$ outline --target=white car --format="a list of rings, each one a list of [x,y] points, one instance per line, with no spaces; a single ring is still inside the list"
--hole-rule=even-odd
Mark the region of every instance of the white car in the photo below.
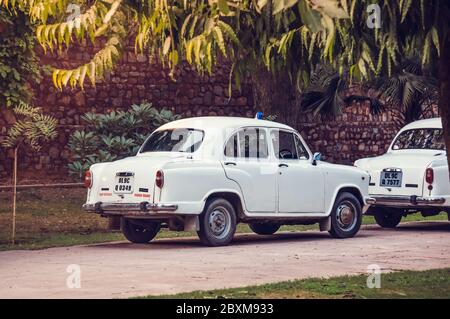
[[[357,160],[355,166],[367,171],[371,178],[369,189],[369,193],[373,200],[372,205],[367,212],[368,215],[374,215],[376,221],[381,227],[392,228],[397,226],[403,216],[420,211],[423,216],[430,216],[438,214],[443,211],[450,213],[450,190],[449,171],[446,154],[441,119],[435,118],[417,121],[402,128],[392,142],[386,154],[376,157]]]
[[[308,224],[319,223],[321,230],[328,230],[333,237],[343,238],[355,236],[360,227],[363,210],[367,208],[369,175],[364,171],[350,166],[336,165],[320,162],[320,153],[313,156],[298,132],[288,126],[269,121],[245,118],[221,117],[201,117],[178,120],[162,126],[152,133],[144,143],[136,156],[113,162],[92,165],[86,175],[85,182],[88,189],[87,202],[83,207],[87,211],[107,216],[121,216],[121,227],[126,238],[135,243],[145,243],[153,239],[162,226],[174,230],[196,230],[202,242],[212,246],[226,245],[231,241],[238,223],[248,223],[255,233],[267,235],[275,233],[282,224]]]

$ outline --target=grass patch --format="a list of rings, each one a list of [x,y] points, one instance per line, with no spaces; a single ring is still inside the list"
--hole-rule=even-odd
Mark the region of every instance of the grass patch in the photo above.
[[[263,299],[272,298],[277,299],[290,298],[307,298],[311,299],[322,298],[331,298],[364,299],[368,298],[397,299],[401,298],[422,299],[446,299],[450,298],[450,268],[423,271],[405,271],[383,274],[381,276],[381,288],[377,289],[368,289],[366,283],[367,279],[367,275],[334,277],[326,279],[306,279],[240,288],[205,291],[197,291],[172,295],[150,296],[144,298],[197,299],[235,298],[254,299]]]
[[[12,194],[8,192],[0,192],[0,250],[21,249],[39,249],[58,246],[66,246],[106,242],[120,240],[125,240],[121,233],[108,231],[108,220],[95,214],[82,212],[81,207],[86,197],[86,190],[81,189],[30,189],[18,191],[18,202],[16,228],[16,245],[12,246],[10,242],[11,230],[11,206]],[[437,216],[425,218],[418,214],[409,215],[402,221],[437,220],[447,220],[447,215],[444,213]],[[196,232],[175,232],[164,230],[159,233],[157,238],[196,236]],[[280,230],[292,232],[319,229],[318,225],[282,226]],[[237,233],[251,233],[250,228],[245,224],[240,224],[237,229]],[[363,224],[374,224],[374,219],[370,216],[364,216]]]

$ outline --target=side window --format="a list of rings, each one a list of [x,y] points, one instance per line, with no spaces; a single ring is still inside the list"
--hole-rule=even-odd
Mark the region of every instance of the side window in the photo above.
[[[268,147],[266,133],[264,129],[256,128],[247,128],[239,131],[239,139],[240,157],[251,158],[268,158]]]
[[[275,156],[280,159],[298,159],[297,155],[297,151],[296,144],[294,138],[294,134],[290,132],[283,131],[277,130],[271,130],[271,137],[273,145]]]
[[[296,143],[297,154],[299,159],[309,159],[309,154],[298,136],[294,134],[295,143]]]
[[[225,147],[224,154],[228,157],[238,157],[238,135],[236,132],[234,135],[230,137]]]

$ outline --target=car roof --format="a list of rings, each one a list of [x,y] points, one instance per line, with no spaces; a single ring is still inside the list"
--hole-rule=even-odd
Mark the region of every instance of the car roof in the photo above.
[[[404,130],[416,129],[427,128],[442,128],[442,123],[441,118],[433,118],[429,119],[426,119],[413,122],[409,124],[402,128],[402,132]]]
[[[187,128],[207,129],[210,128],[220,129],[235,128],[250,126],[257,127],[271,127],[284,129],[293,130],[292,128],[286,125],[279,123],[271,121],[240,117],[211,116],[206,116],[204,117],[195,117],[182,119],[171,122],[161,126],[158,130],[166,129]]]

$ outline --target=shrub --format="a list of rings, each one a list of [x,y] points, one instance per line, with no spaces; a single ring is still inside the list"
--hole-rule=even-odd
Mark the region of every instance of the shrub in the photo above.
[[[86,129],[75,131],[70,137],[68,146],[71,152],[74,161],[69,164],[69,172],[81,178],[86,170],[95,163],[112,161],[130,156],[135,155],[140,147],[147,137],[153,130],[162,125],[180,118],[180,116],[174,114],[169,110],[164,109],[160,111],[156,109],[149,103],[143,103],[139,105],[132,105],[129,111],[112,111],[106,114],[86,113],[82,118],[86,125]]]

